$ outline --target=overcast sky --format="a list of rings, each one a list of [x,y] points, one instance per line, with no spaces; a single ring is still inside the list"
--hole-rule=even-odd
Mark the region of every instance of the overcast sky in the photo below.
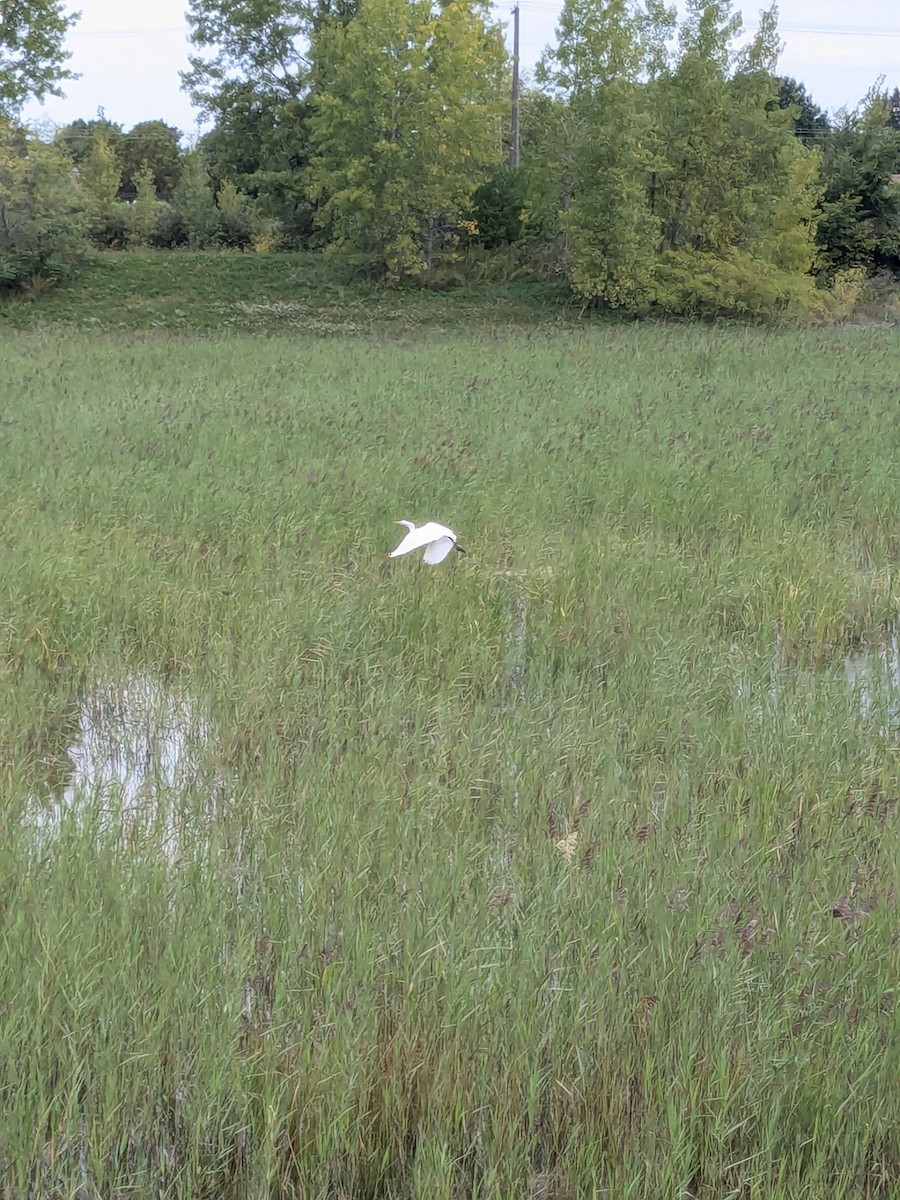
[[[89,119],[102,107],[107,117],[128,127],[142,120],[160,118],[178,127],[189,138],[197,132],[197,117],[180,86],[179,71],[187,67],[187,26],[184,16],[185,0],[157,0],[143,5],[130,0],[82,0],[74,5],[83,15],[69,35],[70,67],[82,76],[66,86],[66,98],[49,98],[44,105],[29,103],[24,114],[28,120],[64,124],[78,117]],[[781,0],[780,29],[785,46],[779,70],[802,81],[818,105],[833,112],[843,106],[855,106],[881,74],[889,88],[900,85],[900,3],[895,0]],[[523,70],[532,69],[546,44],[552,42],[562,0],[521,0],[521,57]],[[751,28],[759,9],[736,3]],[[495,5],[498,18],[508,20],[512,2]]]

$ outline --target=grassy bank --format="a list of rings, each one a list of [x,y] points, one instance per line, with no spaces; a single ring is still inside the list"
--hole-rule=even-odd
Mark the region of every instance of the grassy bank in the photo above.
[[[51,330],[15,333],[2,344],[0,687],[0,912],[5,967],[0,978],[0,1179],[7,1195],[242,1197],[738,1197],[756,1200],[892,1198],[900,1187],[896,1087],[898,699],[892,636],[898,606],[896,331],[789,334],[655,328],[527,329],[493,320],[472,333],[304,337]],[[437,568],[385,559],[404,518],[450,522],[469,551]]]
[[[345,274],[332,259],[321,254],[262,254],[163,252],[94,253],[69,283],[52,289],[35,291],[0,304],[0,326],[24,329],[62,325],[94,332],[162,329],[180,331],[310,335],[353,334],[380,329],[395,337],[410,332],[517,324],[576,323],[579,314],[564,288],[525,282],[433,293],[423,289],[387,290]]]

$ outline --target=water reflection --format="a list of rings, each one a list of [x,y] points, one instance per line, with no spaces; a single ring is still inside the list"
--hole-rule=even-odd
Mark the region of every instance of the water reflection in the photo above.
[[[895,631],[881,645],[855,649],[846,654],[843,665],[847,682],[858,692],[863,713],[869,713],[879,696],[887,694],[889,698],[888,709],[892,716],[896,716],[900,710],[900,631]]]
[[[99,839],[127,846],[157,844],[168,857],[175,859],[188,835],[210,822],[223,793],[211,765],[212,723],[196,702],[147,675],[130,675],[123,678],[97,681],[80,699],[76,732],[67,752],[71,772],[65,785],[49,786],[47,795],[33,800],[27,819],[42,841],[58,836],[69,820],[93,829]]]
[[[776,641],[768,660],[763,689],[747,669],[746,659],[741,667],[736,690],[739,700],[751,700],[769,710],[776,709],[787,692],[798,689],[817,690],[824,685],[836,687],[857,700],[861,715],[867,717],[878,711],[892,721],[900,716],[900,632],[894,630],[884,639],[876,643],[855,647],[830,666],[811,668],[792,662],[782,641]]]

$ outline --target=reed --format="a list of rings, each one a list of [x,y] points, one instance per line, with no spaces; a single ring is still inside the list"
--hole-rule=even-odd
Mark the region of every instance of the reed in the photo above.
[[[47,1197],[551,1198],[888,1199],[900,1188],[897,1119],[898,584],[896,331],[773,332],[643,326],[580,330],[500,327],[412,336],[253,337],[22,332],[0,345],[4,394],[0,448],[0,934],[0,1195]],[[386,559],[400,518],[447,521],[469,551],[437,568]]]

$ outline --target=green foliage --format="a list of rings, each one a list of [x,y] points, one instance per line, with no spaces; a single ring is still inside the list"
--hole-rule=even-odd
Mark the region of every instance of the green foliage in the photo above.
[[[202,112],[211,115],[226,115],[234,109],[235,99],[245,96],[248,83],[265,95],[273,95],[280,100],[300,98],[307,86],[308,64],[299,46],[311,31],[316,6],[304,0],[191,0],[186,14],[194,46],[211,54],[192,54],[189,58],[191,70],[182,74],[183,85]]]
[[[680,31],[680,46],[675,65],[658,79],[652,88],[661,163],[654,182],[653,210],[661,222],[664,249],[690,248],[726,254],[734,247],[749,247],[764,235],[784,191],[791,187],[791,169],[796,157],[789,114],[771,103],[777,88],[767,69],[775,61],[776,45],[774,34],[763,25],[755,40],[738,55],[732,46],[741,24],[730,12],[730,5],[697,0],[688,5],[688,16]]]
[[[502,158],[498,127],[503,105],[502,88],[505,54],[501,34],[474,0],[453,0],[435,11],[428,0],[362,0],[357,15],[346,24],[326,23],[315,35],[310,52],[315,64],[312,129],[313,150],[308,173],[310,198],[318,204],[316,222],[328,231],[334,249],[364,255],[387,279],[429,278],[444,246],[444,235],[467,210],[474,190]]]
[[[582,133],[582,125],[564,98],[537,88],[524,88],[520,104],[520,130],[522,171],[527,184],[526,213],[523,235],[534,262],[550,273],[559,271],[562,237],[559,218],[571,202],[572,184],[572,158]]]
[[[815,282],[809,274],[785,269],[756,254],[738,249],[722,253],[699,250],[680,249],[665,251],[655,269],[655,306],[665,313],[684,318],[708,318],[719,317],[769,319],[790,311],[798,315],[814,307]]]
[[[722,287],[722,313],[775,311],[812,291],[809,272],[814,264],[818,158],[794,140],[790,113],[777,105],[777,88],[772,72],[778,53],[774,12],[763,13],[757,34],[740,52],[734,48],[741,22],[726,0],[691,0],[679,29],[677,51],[666,52],[674,15],[661,7],[643,10],[622,0],[570,0],[562,12],[558,47],[542,64],[542,76],[568,100],[556,119],[557,135],[544,153],[541,174],[557,188],[563,266],[575,291],[586,300],[639,313],[657,305],[668,312],[711,312],[716,285]],[[698,269],[697,296],[689,300],[689,263]],[[755,282],[744,305],[737,294],[741,279]]]
[[[65,0],[4,0],[0,7],[0,116],[14,116],[29,97],[41,99],[47,94],[61,95],[60,83],[75,76],[64,65],[70,56],[64,47],[66,33],[79,17],[78,13],[67,14]]]
[[[219,226],[219,214],[209,174],[207,160],[203,150],[197,149],[185,155],[181,176],[176,187],[170,215],[166,219],[169,229],[170,245],[187,245],[194,249],[204,249],[216,243]]]
[[[608,307],[639,311],[653,299],[653,278],[662,223],[652,210],[646,182],[650,164],[645,149],[651,134],[648,114],[640,109],[641,94],[637,84],[615,77],[598,89],[594,97],[578,106],[589,132],[580,140],[574,160],[571,203],[561,216],[561,227],[568,236],[567,263],[569,279],[577,294]]]
[[[477,225],[479,241],[488,249],[516,242],[521,235],[527,197],[526,177],[524,171],[502,166],[496,169],[489,178],[474,191],[471,202],[470,217]]]
[[[157,196],[167,201],[172,199],[180,177],[182,166],[182,154],[179,144],[181,133],[160,119],[138,123],[124,135],[121,146],[122,174],[119,199],[133,200],[138,193],[138,175],[147,167],[151,171]]]
[[[609,307],[640,308],[652,294],[652,273],[659,237],[658,220],[651,210],[646,182],[654,164],[650,122],[642,80],[656,73],[664,57],[664,45],[673,28],[674,13],[657,3],[641,8],[629,0],[568,0],[562,9],[555,48],[549,48],[538,68],[538,76],[564,103],[531,106],[539,126],[544,125],[544,146],[534,154],[526,149],[524,157],[536,186],[533,201],[542,229],[559,229],[559,262],[577,295]]]
[[[307,194],[305,170],[308,162],[310,103],[305,100],[284,100],[273,94],[263,95],[254,84],[233,90],[229,110],[221,115],[215,129],[203,139],[201,145],[208,158],[211,173],[217,184],[232,182],[243,192],[257,201],[259,210],[264,217],[277,222],[291,247],[306,247],[317,238],[314,226],[314,208]]]
[[[219,213],[217,239],[223,246],[233,249],[245,249],[250,245],[253,235],[252,201],[239,193],[233,183],[224,183],[219,191],[216,200]]]
[[[672,264],[692,255],[721,256],[723,281],[750,256],[759,259],[759,278],[820,271],[826,281],[847,268],[895,269],[900,258],[899,192],[887,180],[900,164],[900,149],[892,131],[900,108],[885,91],[867,101],[866,118],[853,113],[836,132],[799,81],[775,74],[779,48],[775,8],[762,12],[756,36],[738,50],[741,19],[729,0],[688,0],[681,20],[660,0],[567,0],[561,12],[555,46],[548,49],[521,101],[523,171],[516,185],[501,170],[503,56],[495,33],[477,4],[370,0],[331,4],[281,0],[194,0],[190,14],[195,46],[212,57],[194,57],[184,83],[217,126],[204,142],[217,189],[227,182],[254,201],[254,221],[266,223],[265,245],[326,246],[389,281],[450,278],[457,255],[460,219],[474,219],[487,249],[519,240],[524,229],[532,270],[539,276],[563,274],[581,299],[637,312],[652,308],[657,266],[666,261],[663,307],[670,307]],[[228,243],[243,244],[248,232],[241,217],[224,236]],[[762,293],[806,295],[806,282],[791,290],[761,285]],[[805,151],[822,150],[805,158],[789,145],[791,132]]]
[[[118,201],[121,179],[121,161],[118,144],[109,140],[105,133],[100,132],[91,137],[89,149],[78,168],[78,180],[90,235],[95,244],[103,246],[119,243],[123,232],[122,207]]]
[[[652,295],[652,276],[659,236],[658,221],[650,209],[646,181],[653,164],[652,139],[642,77],[657,68],[660,47],[671,30],[672,14],[658,6],[643,11],[627,0],[567,0],[560,18],[557,46],[545,54],[538,75],[565,99],[564,106],[542,112],[554,133],[533,174],[543,182],[543,197],[536,198],[539,211],[550,203],[557,207],[563,267],[577,295],[605,306],[640,309]]]
[[[637,81],[645,70],[653,70],[660,60],[665,39],[672,33],[674,12],[654,3],[642,9],[630,0],[565,0],[558,25],[556,46],[548,48],[538,67],[537,79],[575,102],[585,96],[594,96],[601,87],[615,80]]]
[[[687,0],[681,21],[661,0],[565,0],[558,30],[520,104],[522,167],[516,174],[504,167],[509,69],[500,31],[481,0],[192,0],[189,15],[195,51],[183,82],[203,111],[216,119],[199,155],[181,153],[179,132],[161,121],[141,122],[127,133],[103,117],[70,123],[54,139],[78,166],[76,181],[87,226],[97,247],[326,248],[340,257],[338,269],[390,283],[425,281],[432,287],[491,279],[565,280],[583,306],[710,316],[720,287],[723,314],[835,313],[846,306],[846,283],[863,271],[900,273],[900,190],[890,179],[900,166],[900,92],[875,87],[859,110],[841,116],[834,129],[800,82],[775,74],[779,49],[775,8],[762,12],[756,35],[740,47],[741,19],[729,0]],[[40,4],[21,0],[3,11],[18,54]],[[811,289],[815,274],[845,298]]]
[[[838,271],[859,266],[885,268],[900,273],[900,189],[890,181],[900,152],[900,134],[891,124],[891,104],[886,94],[873,90],[860,108],[845,114],[825,144],[823,163],[825,190],[818,230],[818,240],[822,250],[823,268],[826,278]]]
[[[150,242],[156,229],[159,212],[159,207],[156,190],[154,171],[148,164],[137,173],[135,180],[136,197],[129,207],[127,238],[129,247],[136,248],[146,247]]]
[[[28,286],[36,288],[40,281],[55,282],[70,274],[85,252],[87,245],[72,179],[72,161],[59,149],[29,137],[23,129],[0,116],[0,291],[9,292]]]
[[[289,244],[302,248],[318,240],[304,172],[309,154],[309,94],[313,75],[305,46],[326,24],[347,22],[357,9],[354,0],[194,0],[188,12],[194,46],[212,56],[192,55],[191,70],[182,76],[184,85],[203,112],[215,117],[216,126],[203,142],[217,186],[228,181],[259,202],[260,218],[277,224]]]
[[[790,77],[777,77],[778,91],[777,103],[780,108],[790,110],[794,126],[795,135],[806,144],[819,144],[825,139],[831,130],[831,123],[826,112],[815,103],[803,84]]]
[[[124,130],[120,124],[110,121],[101,115],[97,118],[87,121],[80,118],[57,130],[53,141],[67,152],[76,165],[80,167],[91,151],[97,137],[102,136],[120,159],[123,153]]]

